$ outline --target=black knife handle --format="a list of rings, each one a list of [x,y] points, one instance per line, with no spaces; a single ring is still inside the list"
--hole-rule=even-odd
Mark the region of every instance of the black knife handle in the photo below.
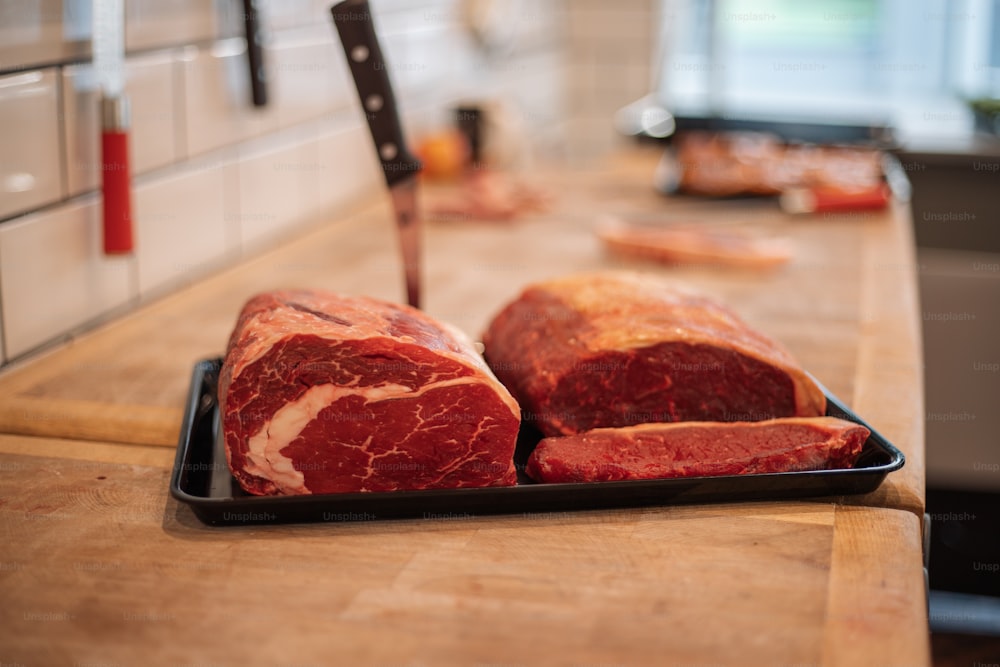
[[[387,184],[391,186],[399,181],[410,177],[421,169],[421,164],[407,149],[387,68],[376,34],[368,0],[345,0],[331,7],[331,11],[359,96],[384,173]]]
[[[257,7],[257,0],[243,0],[245,32],[252,98],[253,106],[262,107],[266,105],[268,101],[265,72],[263,62],[262,38]]]

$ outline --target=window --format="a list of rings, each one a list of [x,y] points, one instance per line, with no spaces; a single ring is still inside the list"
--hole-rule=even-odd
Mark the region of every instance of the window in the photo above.
[[[969,132],[973,120],[964,99],[1000,95],[1000,0],[727,0],[663,0],[663,41],[666,46],[660,67],[659,100],[675,113],[714,114],[748,117],[792,117],[861,122],[884,122],[894,125],[901,136],[955,135]]]

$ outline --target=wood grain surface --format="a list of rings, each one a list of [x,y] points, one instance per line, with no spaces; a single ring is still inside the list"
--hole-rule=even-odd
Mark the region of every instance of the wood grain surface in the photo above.
[[[208,528],[166,494],[172,455],[165,447],[67,441],[8,435],[0,441],[0,663],[30,665],[272,665],[626,665],[897,665],[910,667],[930,664],[918,519],[911,512],[820,503],[758,503],[506,516],[263,527]]]
[[[780,212],[772,200],[709,201],[661,197],[650,187],[657,151],[633,150],[600,167],[551,170],[537,177],[553,199],[549,210],[514,223],[488,223],[458,219],[428,220],[425,237],[426,311],[478,337],[493,314],[529,282],[577,271],[620,269],[643,271],[701,290],[728,303],[750,323],[784,343],[810,372],[907,454],[907,464],[875,493],[848,502],[924,512],[923,395],[916,274],[909,209],[897,204],[890,212],[793,218]],[[272,288],[310,286],[401,300],[403,283],[391,212],[381,199],[269,251],[149,304],[138,311],[0,374],[0,432],[48,437],[175,446],[191,368],[196,359],[221,354],[241,305],[254,293]],[[791,264],[772,272],[692,266],[668,266],[610,255],[601,246],[592,228],[609,214],[715,225],[742,225],[764,234],[790,238],[796,250]]]
[[[314,286],[398,300],[403,294],[392,216],[381,199],[256,257],[145,305],[135,312],[0,373],[0,665],[265,665],[271,667],[335,665],[670,665],[698,667],[717,665],[928,665],[930,661],[921,544],[923,489],[922,371],[913,245],[908,208],[899,205],[885,214],[791,219],[766,200],[717,202],[661,198],[649,188],[657,153],[636,149],[598,168],[547,171],[538,178],[554,199],[550,211],[516,223],[430,220],[425,233],[427,311],[478,336],[494,312],[526,283],[575,271],[615,268],[644,271],[694,287],[727,302],[750,323],[785,343],[805,367],[907,454],[908,464],[872,494],[860,497],[599,511],[232,528],[207,528],[167,492],[191,367],[197,359],[221,354],[241,305],[253,292],[280,287]],[[606,215],[650,217],[718,225],[736,224],[792,240],[796,253],[790,265],[768,273],[622,260],[606,253],[591,230]]]

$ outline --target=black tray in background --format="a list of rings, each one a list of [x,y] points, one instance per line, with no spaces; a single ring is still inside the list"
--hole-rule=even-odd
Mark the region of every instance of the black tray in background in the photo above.
[[[654,177],[654,187],[663,194],[700,200],[749,202],[774,200],[776,196],[745,192],[722,196],[683,192],[680,188],[682,169],[676,155],[675,140],[687,133],[696,132],[726,133],[731,132],[752,132],[768,134],[787,144],[808,144],[875,149],[883,151],[882,166],[885,180],[896,198],[902,201],[909,200],[911,190],[908,177],[891,151],[899,151],[899,146],[892,126],[885,122],[862,122],[821,118],[783,117],[779,114],[772,114],[765,118],[760,118],[691,113],[674,113],[675,129],[671,135],[658,141],[666,146]]]
[[[877,489],[887,474],[904,466],[904,455],[824,389],[828,402],[827,414],[862,424],[872,431],[854,468],[847,469],[727,476],[591,483],[535,484],[521,474],[518,486],[454,489],[290,496],[251,496],[242,490],[229,471],[220,437],[216,387],[221,358],[203,360],[195,364],[170,487],[172,497],[190,506],[199,519],[210,525],[233,525],[325,521],[363,521],[395,518],[456,519],[486,514],[511,514],[688,503],[766,500],[866,493]],[[514,459],[520,470],[539,436],[524,429]]]
[[[674,116],[676,128],[670,139],[686,132],[697,131],[724,132],[758,132],[774,135],[786,143],[805,143],[827,145],[843,145],[864,146],[886,150],[898,147],[893,128],[887,123],[879,122],[863,123],[846,121],[842,122],[818,118],[786,118],[776,114],[766,118],[741,117],[714,115],[679,114]]]

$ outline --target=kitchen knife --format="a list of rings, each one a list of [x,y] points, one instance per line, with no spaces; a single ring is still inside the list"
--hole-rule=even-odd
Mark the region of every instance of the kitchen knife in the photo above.
[[[101,155],[103,210],[103,246],[105,254],[123,254],[133,251],[128,134],[130,123],[130,109],[128,99],[124,92],[124,0],[94,0],[93,15],[93,64],[101,90],[100,112],[101,124]]]
[[[345,0],[330,8],[359,96],[391,196],[396,218],[404,267],[408,303],[417,308],[420,303],[420,220],[416,204],[417,175],[422,165],[407,149],[386,64],[381,51],[367,0]]]

